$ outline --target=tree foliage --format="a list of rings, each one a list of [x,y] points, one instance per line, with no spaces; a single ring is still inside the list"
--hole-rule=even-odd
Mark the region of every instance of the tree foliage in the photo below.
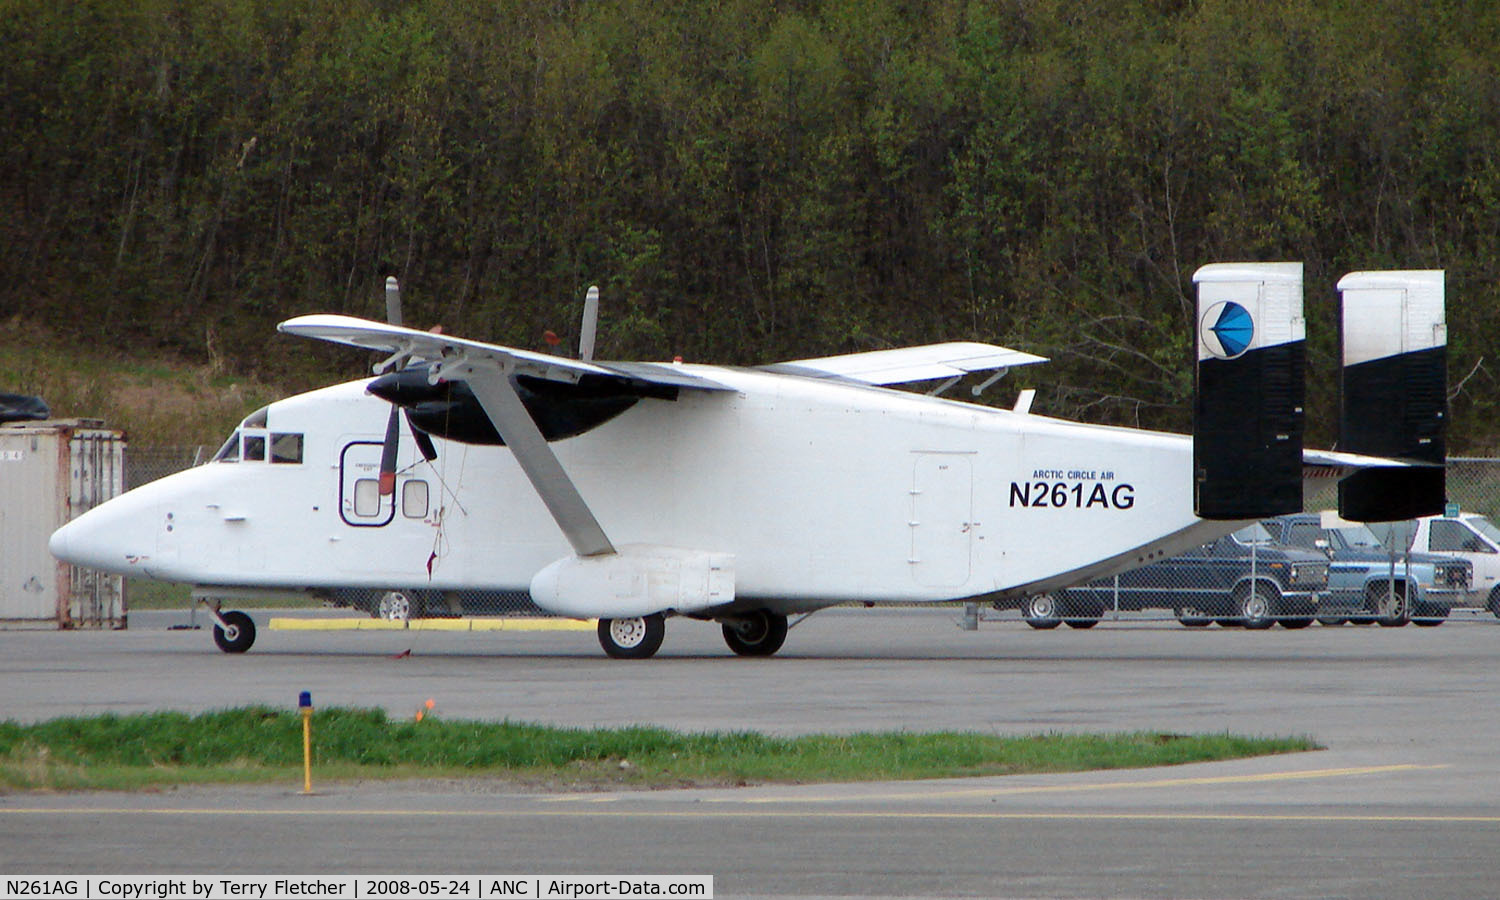
[[[1193,269],[1207,262],[1245,259],[1306,261],[1314,438],[1333,439],[1336,277],[1357,268],[1447,268],[1456,447],[1496,447],[1493,329],[1500,272],[1500,15],[1457,0],[1242,4],[1216,0],[828,0],[677,2],[558,0],[0,0],[0,313],[23,312],[89,341],[123,342],[198,356],[211,344],[246,367],[272,368],[320,353],[273,336],[275,320],[310,310],[379,316],[379,284],[388,273],[404,279],[411,321],[529,347],[546,327],[569,335],[585,285],[600,283],[607,302],[601,346],[608,355],[756,362],[944,339],[990,340],[1053,356],[1039,408],[1062,414],[1172,428],[1186,427]]]

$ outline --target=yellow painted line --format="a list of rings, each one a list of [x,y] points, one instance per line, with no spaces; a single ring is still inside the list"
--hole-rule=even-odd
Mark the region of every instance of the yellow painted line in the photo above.
[[[561,618],[522,617],[514,618],[437,618],[394,621],[372,618],[308,618],[274,617],[269,622],[270,630],[297,631],[486,631],[594,631],[598,620],[581,620]]]
[[[1056,794],[1120,790],[1157,789],[1194,786],[1247,784],[1446,769],[1448,765],[1426,765],[1402,764],[1398,765],[1302,770],[1244,775],[1103,782],[1059,785],[1036,785],[923,791],[919,788],[908,792],[770,797],[719,797],[703,798],[704,803],[773,804],[822,803],[977,798],[1039,794]],[[589,794],[544,798],[542,802],[609,802],[617,797]]]
[[[595,818],[684,820],[783,819],[863,820],[868,819],[925,820],[1050,820],[1073,821],[1197,821],[1214,822],[1500,824],[1500,815],[1444,815],[1217,813],[980,812],[843,811],[701,810],[536,809],[476,810],[404,809],[288,809],[278,810],[169,808],[20,808],[0,808],[0,818],[31,816],[161,816],[267,818],[271,817],[366,818],[391,818],[398,817],[494,819],[537,818]]]

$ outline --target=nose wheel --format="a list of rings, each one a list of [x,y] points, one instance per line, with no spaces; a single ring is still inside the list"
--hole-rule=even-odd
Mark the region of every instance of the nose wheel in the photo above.
[[[253,621],[249,615],[240,611],[231,611],[217,615],[218,622],[213,629],[213,636],[216,644],[224,653],[245,653],[255,641],[256,631]]]

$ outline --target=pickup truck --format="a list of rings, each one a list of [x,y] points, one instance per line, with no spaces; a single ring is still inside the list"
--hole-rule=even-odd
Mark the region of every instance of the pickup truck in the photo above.
[[[1473,574],[1466,596],[1453,605],[1483,607],[1500,618],[1500,529],[1482,514],[1461,512],[1453,516],[1436,516],[1419,519],[1412,549],[1441,555],[1461,558],[1471,562]]]
[[[1321,553],[1277,545],[1263,525],[1253,524],[1176,557],[1058,592],[1054,597],[1028,598],[1022,605],[1022,615],[1034,628],[1054,627],[1060,620],[1076,627],[1087,627],[1108,609],[1133,610],[1160,608],[1171,609],[1183,625],[1194,627],[1215,623],[1261,629],[1277,623],[1292,629],[1311,624],[1328,583],[1329,560]]]
[[[1326,625],[1378,623],[1383,626],[1399,626],[1411,621],[1427,626],[1441,625],[1453,606],[1462,604],[1472,581],[1472,566],[1464,559],[1412,551],[1408,562],[1405,553],[1393,554],[1368,526],[1314,513],[1300,513],[1265,520],[1262,525],[1283,544],[1326,553],[1330,563],[1328,596],[1319,611],[1319,621]]]

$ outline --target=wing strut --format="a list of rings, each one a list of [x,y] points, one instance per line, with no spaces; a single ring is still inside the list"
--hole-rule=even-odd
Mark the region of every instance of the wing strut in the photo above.
[[[579,557],[589,557],[615,553],[615,549],[520,400],[507,372],[485,367],[480,369],[470,364],[462,363],[457,366],[444,366],[443,378],[461,377],[466,380],[499,434],[514,454],[518,463]]]

